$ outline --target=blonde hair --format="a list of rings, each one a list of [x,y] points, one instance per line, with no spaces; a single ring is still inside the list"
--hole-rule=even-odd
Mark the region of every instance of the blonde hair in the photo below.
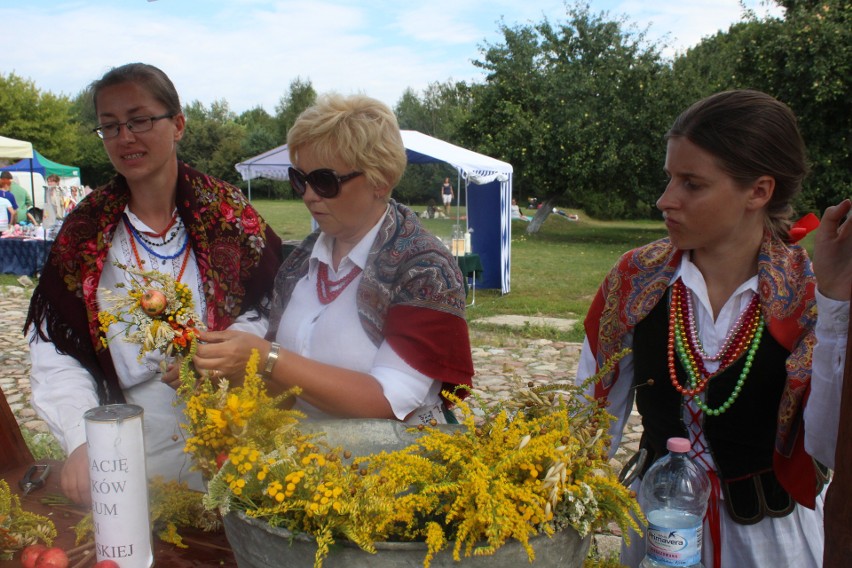
[[[392,190],[402,177],[407,163],[407,158],[397,119],[389,107],[377,100],[363,95],[344,96],[332,93],[320,97],[315,104],[301,113],[288,133],[287,142],[291,161],[297,163],[301,150],[309,148],[320,162],[332,163],[339,160],[363,173],[371,185]]]

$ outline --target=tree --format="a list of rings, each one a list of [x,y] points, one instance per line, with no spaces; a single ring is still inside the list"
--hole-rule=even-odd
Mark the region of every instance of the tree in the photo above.
[[[78,161],[74,164],[79,166],[81,171],[81,182],[93,188],[105,184],[114,174],[114,169],[104,148],[102,140],[91,130],[98,124],[90,89],[84,89],[73,99],[71,107],[72,116],[76,117],[78,140],[77,146],[78,154]]]
[[[67,97],[55,95],[49,92],[43,93],[30,81],[11,73],[6,76],[0,75],[0,122],[3,126],[3,135],[31,142],[36,150],[53,160],[68,163],[76,163],[78,159],[78,143],[79,139],[78,124],[72,111],[72,103]]]
[[[467,118],[472,106],[471,89],[465,82],[433,82],[424,90],[421,98],[412,89],[406,89],[394,110],[402,130],[415,130],[451,143],[458,142],[458,130]],[[450,176],[455,187],[457,174],[454,168],[445,163],[416,165],[407,169],[395,192],[396,199],[410,203],[424,203],[432,205],[439,203],[439,189],[444,178]]]
[[[207,110],[197,99],[184,107],[184,113],[187,119],[185,135],[178,145],[178,158],[203,172],[234,184],[239,184],[240,178],[234,167],[239,161],[242,155],[242,146],[246,133],[244,127],[236,122],[236,117],[224,100],[214,101]]]
[[[469,142],[480,140],[488,153],[514,164],[516,188],[530,195],[539,196],[543,206],[527,229],[534,233],[557,201],[584,208],[593,216],[608,218],[648,216],[661,186],[661,139],[669,120],[667,103],[658,97],[666,92],[656,87],[668,71],[656,47],[646,45],[644,35],[624,30],[624,22],[590,14],[587,6],[577,5],[568,9],[568,22],[553,24],[547,20],[535,25],[502,28],[504,43],[487,47],[484,60],[474,63],[489,71],[485,84],[477,88],[472,116],[464,131]]]
[[[242,146],[243,157],[248,158],[276,147],[285,142],[278,137],[276,120],[262,107],[258,106],[242,113],[235,121],[245,128],[247,133]]]
[[[252,157],[284,144],[283,140],[279,139],[277,121],[261,106],[257,106],[244,112],[238,117],[236,122],[244,128],[246,133],[241,146],[241,155],[239,162]],[[289,185],[280,181],[261,178],[257,178],[251,181],[251,197],[262,194],[268,198],[275,197],[282,197],[290,193]],[[246,182],[241,182],[239,186],[244,187]]]
[[[787,0],[779,3],[787,9],[783,22],[770,21],[773,33],[768,34],[766,45],[754,52],[759,56],[742,71],[753,70],[757,75],[757,80],[765,81],[767,91],[788,104],[796,114],[809,152],[812,174],[806,182],[800,205],[802,209],[819,211],[849,196],[852,189],[852,67],[852,5],[846,0]]]
[[[803,1],[785,0],[778,3],[787,9],[784,18],[758,19],[753,15],[708,39],[675,60],[673,70],[679,92],[689,96],[683,105],[718,91],[735,88],[751,88],[763,91],[788,104],[797,116],[812,166],[812,174],[806,179],[798,204],[800,210],[819,211],[849,195],[852,184],[852,160],[850,154],[852,125],[852,5],[842,0]]]
[[[461,127],[461,136],[468,146],[486,154],[511,163],[514,169],[513,182],[515,188],[530,195],[545,192],[546,149],[542,138],[548,126],[543,82],[544,70],[539,64],[541,48],[538,35],[532,26],[511,28],[501,23],[504,43],[485,47],[483,61],[475,61],[474,65],[485,69],[488,73],[485,84],[473,86],[473,105],[469,118]]]
[[[310,79],[303,81],[299,76],[289,84],[289,92],[280,98],[279,103],[276,107],[276,112],[275,119],[277,126],[278,139],[280,140],[279,145],[286,143],[287,133],[301,112],[315,103],[317,94],[312,85]]]

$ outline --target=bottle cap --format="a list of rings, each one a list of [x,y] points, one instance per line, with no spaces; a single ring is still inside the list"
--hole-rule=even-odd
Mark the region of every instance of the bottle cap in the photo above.
[[[688,439],[684,438],[673,437],[668,439],[667,444],[667,448],[670,452],[681,453],[687,453],[690,448],[690,443]]]

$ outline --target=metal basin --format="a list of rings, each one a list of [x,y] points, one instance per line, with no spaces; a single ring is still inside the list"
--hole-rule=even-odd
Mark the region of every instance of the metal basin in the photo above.
[[[316,550],[315,540],[306,535],[296,535],[285,529],[270,526],[266,522],[248,518],[241,512],[227,514],[223,519],[226,534],[240,568],[313,567]],[[365,552],[349,541],[338,541],[323,562],[323,568],[421,568],[427,551],[426,544],[419,542],[376,542],[377,554]],[[540,536],[530,540],[536,556],[532,566],[568,568],[581,568],[589,550],[591,536],[582,539],[574,530],[562,530],[552,537]],[[430,563],[433,568],[467,567],[472,568],[516,568],[530,565],[526,550],[516,541],[508,541],[492,555],[463,557],[460,563],[454,561],[451,550],[445,550],[436,555]]]

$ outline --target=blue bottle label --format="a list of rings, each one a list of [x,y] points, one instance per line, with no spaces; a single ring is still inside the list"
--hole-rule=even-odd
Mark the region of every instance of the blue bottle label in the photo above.
[[[648,528],[646,543],[646,555],[657,562],[666,566],[680,567],[698,565],[701,561],[701,553],[703,537],[703,527],[701,523],[690,527],[674,529],[657,525],[651,522]]]

